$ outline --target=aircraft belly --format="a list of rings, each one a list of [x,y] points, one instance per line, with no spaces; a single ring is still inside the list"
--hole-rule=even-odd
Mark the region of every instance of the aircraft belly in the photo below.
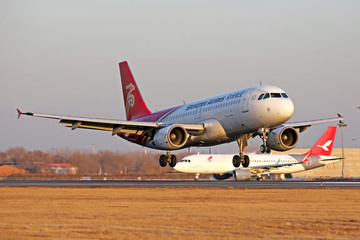
[[[207,173],[212,173],[221,174],[225,173],[234,169],[234,167],[232,167],[232,168],[224,164],[216,163],[210,163],[208,164]]]
[[[299,172],[306,170],[305,167],[300,164],[295,164],[297,165],[294,165],[286,167],[280,167],[276,169],[271,170],[271,173],[274,174],[283,174]]]

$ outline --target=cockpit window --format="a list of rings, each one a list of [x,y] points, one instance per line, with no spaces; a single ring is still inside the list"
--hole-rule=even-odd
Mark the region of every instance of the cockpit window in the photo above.
[[[281,98],[281,94],[279,93],[271,93],[271,98]]]
[[[270,97],[270,94],[268,93],[266,93],[263,99],[266,99]]]
[[[271,97],[272,98],[288,98],[287,94],[285,93],[264,93],[260,95],[258,99],[259,100],[263,100]]]
[[[183,159],[179,162],[190,162],[192,161],[187,159]]]

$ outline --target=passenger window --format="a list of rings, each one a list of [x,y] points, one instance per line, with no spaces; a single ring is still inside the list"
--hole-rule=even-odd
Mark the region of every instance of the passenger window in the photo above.
[[[259,100],[261,100],[263,98],[264,94],[261,94],[258,99]]]
[[[281,98],[281,94],[279,93],[271,93],[271,98]]]
[[[270,97],[269,93],[266,93],[263,99],[266,99]]]
[[[283,97],[284,98],[288,98],[287,94],[285,93],[281,93],[281,94]]]

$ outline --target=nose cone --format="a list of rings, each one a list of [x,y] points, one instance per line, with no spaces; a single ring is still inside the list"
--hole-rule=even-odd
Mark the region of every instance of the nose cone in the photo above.
[[[183,163],[182,162],[178,162],[173,168],[175,170],[181,172]]]
[[[294,105],[290,98],[271,98],[263,101],[259,101],[257,107],[257,113],[256,111],[258,123],[263,126],[270,127],[274,127],[280,125],[284,123],[291,118],[294,112]]]
[[[275,99],[271,104],[272,99],[269,100],[270,104],[266,109],[267,113],[267,120],[272,123],[271,124],[272,126],[276,126],[284,123],[288,120],[290,119],[294,112],[294,105],[292,101],[288,98],[286,99]]]
[[[281,117],[284,121],[285,122],[291,118],[294,113],[294,105],[291,99],[283,99],[286,101],[283,103],[282,110],[279,111],[280,119]]]

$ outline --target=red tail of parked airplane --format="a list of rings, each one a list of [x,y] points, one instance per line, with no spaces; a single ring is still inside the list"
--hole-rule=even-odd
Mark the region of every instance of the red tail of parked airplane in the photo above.
[[[148,115],[151,113],[147,107],[143,99],[137,86],[133,76],[126,60],[123,62],[119,63],[121,79],[122,79],[122,86],[127,120],[131,120]]]
[[[308,155],[315,155],[330,156],[332,151],[334,140],[337,128],[338,127],[332,126],[334,127],[329,127],[320,138],[312,148],[307,154]]]

